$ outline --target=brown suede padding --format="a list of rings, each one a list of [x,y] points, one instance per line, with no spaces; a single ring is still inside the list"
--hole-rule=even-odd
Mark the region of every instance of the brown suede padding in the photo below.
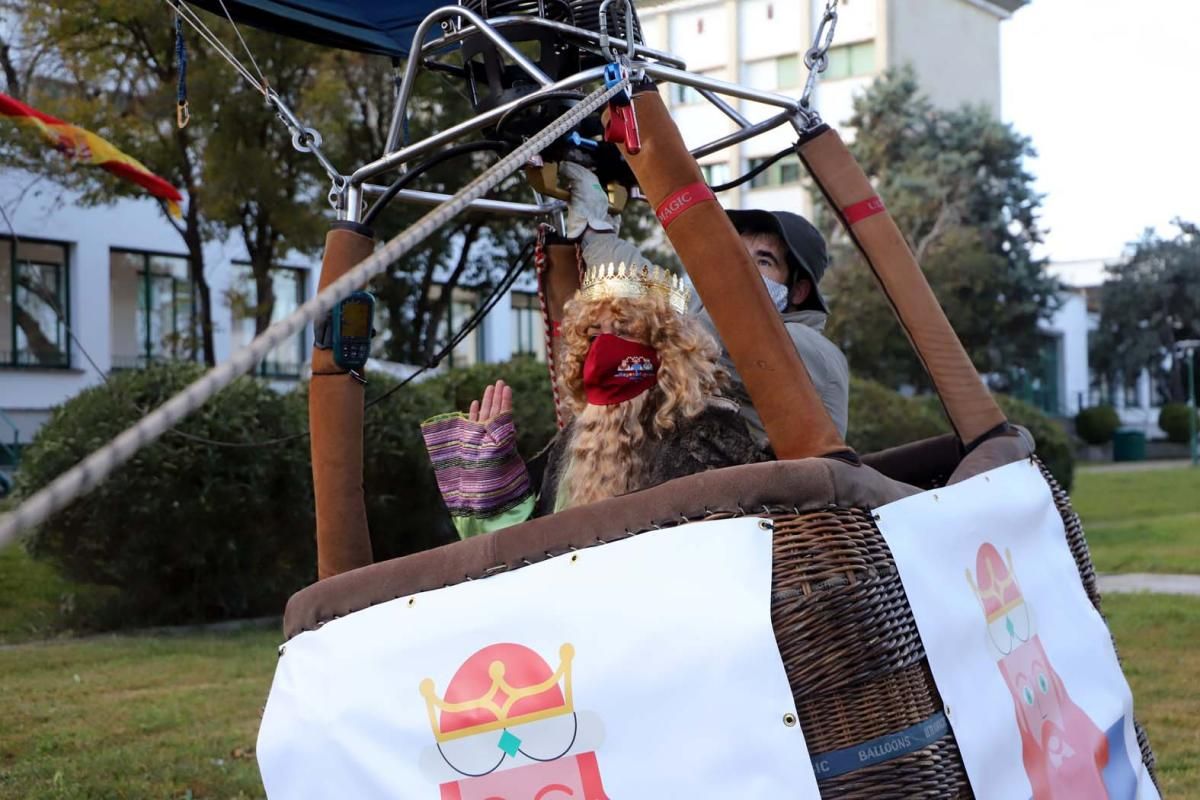
[[[1013,426],[1008,432],[991,437],[977,446],[961,462],[947,481],[946,485],[954,484],[999,467],[1024,459],[1031,458],[1034,454],[1036,447],[1033,437],[1028,430],[1020,426]]]
[[[955,434],[945,434],[862,456],[862,463],[873,468],[889,478],[926,489],[943,486],[963,459],[963,448]]]
[[[931,379],[961,441],[971,443],[1004,423],[1006,419],[971,362],[900,231],[889,214],[884,210],[846,227],[874,272]],[[844,223],[843,209],[876,196],[875,190],[834,129],[827,129],[797,147],[798,154]]]
[[[363,446],[364,384],[335,365],[331,351],[313,348],[313,374],[309,396],[309,422],[317,530],[318,580],[371,564],[373,558],[367,522],[363,485]],[[374,239],[349,230],[333,229],[327,235],[325,252],[318,288],[323,289],[369,255],[374,249]]]
[[[738,234],[716,199],[697,203],[675,217],[666,232],[712,318],[760,416],[773,450],[779,458],[791,459],[825,455],[848,450],[826,410]],[[624,155],[653,209],[678,189],[704,180],[658,92],[646,91],[633,98],[642,138],[640,153]]]
[[[545,559],[550,555],[592,545],[656,527],[668,526],[722,512],[754,511],[765,506],[796,508],[799,512],[831,507],[871,509],[917,493],[919,489],[886,478],[867,466],[853,466],[835,459],[814,458],[761,463],[710,471],[678,479],[647,490],[538,518],[493,534],[487,534],[420,553],[372,565],[318,582],[291,596],[285,614],[284,627],[287,638],[326,622],[381,602],[458,583]]]

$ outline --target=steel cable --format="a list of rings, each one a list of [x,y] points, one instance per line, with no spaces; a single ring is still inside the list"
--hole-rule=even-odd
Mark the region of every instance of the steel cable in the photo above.
[[[260,361],[267,354],[387,268],[423,240],[526,163],[534,155],[578,125],[587,116],[629,85],[627,78],[612,86],[596,90],[451,197],[376,251],[285,318],[273,324],[248,345],[236,351],[228,361],[216,367],[95,452],[45,486],[12,511],[0,516],[0,548],[103,482],[110,473]]]

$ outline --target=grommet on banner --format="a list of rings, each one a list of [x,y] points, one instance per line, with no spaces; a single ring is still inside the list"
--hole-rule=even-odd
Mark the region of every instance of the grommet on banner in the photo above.
[[[408,606],[412,608],[415,604],[415,597],[410,597],[408,601]]]
[[[783,715],[783,722],[786,726],[793,727],[797,724],[798,720],[795,714],[791,712],[788,712]]]
[[[571,557],[570,561],[573,563],[578,561],[578,554],[573,554]]]
[[[758,525],[760,529],[767,530],[773,530],[773,522],[770,520],[763,519],[758,521]]]

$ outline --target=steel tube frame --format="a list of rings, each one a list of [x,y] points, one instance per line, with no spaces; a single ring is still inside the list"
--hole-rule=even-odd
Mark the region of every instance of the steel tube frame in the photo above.
[[[542,203],[524,203],[484,199],[471,201],[468,208],[508,216],[540,216],[550,214],[565,209],[566,205],[563,201],[553,199]],[[402,189],[396,194],[396,198],[418,204],[436,206],[450,199],[452,195],[442,193],[408,189]],[[379,195],[386,191],[388,187],[376,184],[363,184],[363,195]]]
[[[593,67],[554,83],[524,56],[502,34],[499,29],[517,25],[540,25],[600,46],[600,35],[562,22],[533,17],[510,16],[487,20],[463,6],[445,6],[430,13],[415,31],[412,53],[407,61],[388,135],[386,154],[356,169],[346,180],[342,218],[361,222],[364,195],[382,190],[366,182],[392,169],[403,169],[408,162],[454,140],[492,124],[510,112],[537,103],[547,94],[578,88],[603,77],[603,67]],[[536,91],[479,114],[413,144],[397,149],[402,124],[418,73],[426,56],[454,45],[479,32],[507,54],[542,87]],[[795,99],[687,72],[682,60],[634,43],[633,51],[656,61],[633,60],[629,66],[656,79],[693,87],[718,110],[738,126],[738,130],[691,150],[696,159],[714,153],[790,122],[801,132],[811,127],[819,118]],[[526,204],[484,200],[471,205],[475,208],[510,215],[537,215],[561,210],[561,203]],[[753,124],[721,95],[781,108],[779,114]],[[423,42],[435,22],[450,18],[465,19],[471,23],[428,43]],[[400,200],[427,204],[440,194],[407,189],[396,195]],[[630,47],[626,40],[609,36],[610,48]]]

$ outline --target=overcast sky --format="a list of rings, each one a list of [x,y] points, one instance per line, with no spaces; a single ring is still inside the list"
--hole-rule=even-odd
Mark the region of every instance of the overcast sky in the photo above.
[[[1034,0],[1002,25],[1003,116],[1021,132],[1031,137],[1039,155],[1030,165],[1045,196],[1042,224],[1050,229],[1044,254],[1056,261],[1115,256],[1148,225],[1170,233],[1173,216],[1200,222],[1200,0]]]

